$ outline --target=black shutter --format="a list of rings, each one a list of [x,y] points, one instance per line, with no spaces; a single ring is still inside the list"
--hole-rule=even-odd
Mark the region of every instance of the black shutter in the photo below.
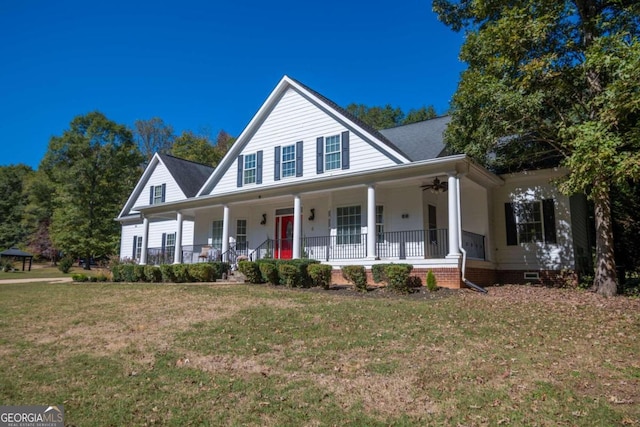
[[[262,184],[263,164],[263,152],[264,151],[260,150],[257,152],[256,159],[256,184]]]
[[[316,142],[317,160],[317,174],[322,174],[324,171],[324,138],[322,137],[318,137]]]
[[[164,204],[165,201],[166,193],[166,184],[163,183],[162,186],[162,196],[161,200]]]
[[[505,203],[505,212],[506,234],[506,242],[508,246],[512,246],[517,245],[517,234],[516,221],[514,207],[513,203]]]
[[[137,240],[137,236],[133,236],[133,244],[132,259],[136,259]]]
[[[344,131],[346,132],[342,132],[342,169],[349,169],[350,165],[349,152],[349,131]]]
[[[299,177],[303,176],[303,141],[300,141],[296,142],[296,176]]]
[[[544,199],[542,202],[543,213],[544,237],[546,243],[557,243],[556,227],[555,222],[555,216],[554,199]]]
[[[163,255],[164,255],[166,246],[166,238],[167,234],[166,233],[162,233],[162,237],[161,250]]]
[[[152,205],[154,201],[154,186],[150,186],[150,192],[149,205]]]
[[[281,147],[277,145],[274,149],[274,180],[276,181],[280,180],[281,157]]]
[[[243,185],[243,155],[239,155],[237,160],[238,164],[237,163],[238,168],[237,177],[237,187],[242,187]]]

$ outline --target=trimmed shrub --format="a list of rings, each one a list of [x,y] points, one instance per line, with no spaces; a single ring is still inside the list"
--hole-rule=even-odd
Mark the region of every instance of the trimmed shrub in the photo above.
[[[426,286],[428,290],[432,292],[438,290],[437,280],[432,270],[429,270],[426,277]]]
[[[189,272],[189,265],[185,264],[173,264],[174,283],[179,283],[192,282],[192,278]]]
[[[367,288],[367,282],[366,271],[364,266],[358,265],[348,265],[341,268],[343,277],[354,285],[356,290],[363,292],[366,292]]]
[[[407,280],[407,286],[409,289],[422,287],[423,283],[421,278],[417,276],[409,276]]]
[[[247,261],[240,261],[238,264],[238,268],[240,272],[244,275],[249,283],[257,284],[262,282],[262,276],[259,268],[257,262]]]
[[[134,273],[135,281],[138,282],[142,282],[146,281],[145,269],[146,265],[135,265],[134,268]]]
[[[218,279],[223,277],[223,274],[228,274],[229,270],[230,272],[231,267],[230,263],[226,262],[212,262],[208,264],[211,265],[214,271],[214,279],[212,280]]]
[[[89,280],[89,278],[87,275],[79,273],[75,274],[72,274],[72,280],[75,282],[85,282]]]
[[[197,264],[188,264],[188,271],[193,281],[198,282],[208,282],[215,281],[216,279],[214,267],[209,263],[201,263]]]
[[[88,279],[88,281],[94,283],[98,281],[97,277],[95,276],[90,276],[86,279]]]
[[[150,265],[144,265],[143,268],[144,277],[144,281],[152,283],[157,283],[162,281],[162,273],[159,267],[154,266]]]
[[[286,263],[282,263],[278,265],[278,272],[281,280],[284,285],[290,287],[302,286],[300,278],[299,268],[292,264]]]
[[[377,283],[386,281],[386,278],[384,274],[384,271],[385,267],[389,264],[376,264],[371,266],[373,267],[371,268],[373,280]]]
[[[160,269],[162,277],[162,281],[166,283],[169,283],[176,282],[176,279],[174,269],[172,264],[162,264],[161,266],[160,264]]]
[[[118,265],[113,265],[111,268],[112,281],[115,282],[119,282],[123,281],[122,274],[123,264],[116,264]]]
[[[105,282],[109,279],[108,278],[105,274],[101,273],[100,273],[95,276],[96,282]]]
[[[279,273],[275,263],[267,262],[262,262],[258,264],[262,277],[263,281],[273,285],[277,285],[281,283],[280,282]]]
[[[135,269],[136,265],[130,264],[123,264],[121,273],[122,277],[122,281],[127,282],[134,282],[138,279],[136,279]]]
[[[388,265],[385,269],[385,274],[387,278],[387,286],[389,290],[402,293],[408,293],[409,291],[408,280],[410,276],[409,275],[412,269],[412,265],[409,269],[406,265],[392,264],[394,265]]]
[[[314,286],[320,286],[325,289],[330,289],[332,267],[331,265],[321,264],[312,264],[307,266],[307,271],[311,279]]]
[[[69,257],[65,257],[60,260],[60,261],[58,265],[58,269],[64,274],[69,273],[70,270],[74,263],[73,259]]]

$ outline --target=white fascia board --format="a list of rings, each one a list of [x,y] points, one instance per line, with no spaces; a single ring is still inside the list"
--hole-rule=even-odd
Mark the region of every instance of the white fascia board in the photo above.
[[[119,218],[126,218],[130,211],[134,209],[133,204],[137,199],[140,193],[145,186],[150,177],[155,169],[157,165],[161,160],[158,154],[159,153],[155,153],[151,160],[145,169],[141,177],[131,193],[118,217]]]

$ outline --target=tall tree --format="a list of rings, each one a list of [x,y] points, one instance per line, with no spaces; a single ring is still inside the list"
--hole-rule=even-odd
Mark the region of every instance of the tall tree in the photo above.
[[[418,109],[411,109],[407,114],[402,121],[403,126],[404,125],[418,122],[423,121],[437,117],[436,109],[432,106],[424,106]]]
[[[51,137],[48,150],[43,161],[43,166],[51,171],[51,177],[56,187],[54,198],[54,209],[50,231],[52,240],[56,246],[69,255],[87,259],[116,253],[119,237],[119,226],[114,220],[138,179],[140,163],[143,159],[129,129],[108,119],[101,112],[92,112],[86,115],[76,117],[62,136]],[[85,268],[90,268],[90,262],[85,262]]]
[[[0,248],[5,249],[15,245],[20,245],[25,243],[26,231],[22,223],[22,215],[26,204],[26,200],[23,194],[23,182],[33,171],[29,166],[23,165],[0,166]]]
[[[173,156],[216,167],[234,140],[230,135],[223,131],[220,132],[217,139],[218,144],[214,145],[208,135],[197,135],[191,131],[183,131],[175,140],[171,153]]]
[[[55,185],[52,181],[51,176],[51,172],[43,162],[35,173],[29,175],[25,180],[23,184],[23,192],[26,202],[22,218],[22,223],[28,233],[27,244],[29,252],[39,257],[51,260],[54,264],[57,260],[57,255],[58,251],[54,246],[49,233],[54,208],[53,199],[55,191]]]
[[[365,123],[377,130],[386,129],[394,127],[418,122],[430,119],[437,116],[434,106],[424,106],[418,109],[412,109],[406,115],[400,107],[393,108],[390,104],[383,107],[379,106],[374,106],[370,107],[363,104],[357,104],[353,103],[346,106],[346,111]]]
[[[136,120],[134,124],[134,137],[141,151],[145,157],[147,164],[156,152],[165,154],[170,152],[175,138],[174,132],[172,126],[165,124],[161,118],[155,117],[148,120]]]
[[[640,4],[633,0],[434,0],[433,7],[442,21],[456,31],[466,30],[466,39],[461,51],[461,59],[468,63],[452,101],[453,118],[445,137],[454,150],[465,152],[483,162],[500,168],[543,163],[557,157],[570,170],[562,189],[567,192],[584,192],[594,203],[596,232],[596,265],[594,287],[601,295],[615,295],[617,286],[611,212],[610,189],[612,185],[625,186],[640,176],[640,65],[640,43],[638,39],[640,24]]]

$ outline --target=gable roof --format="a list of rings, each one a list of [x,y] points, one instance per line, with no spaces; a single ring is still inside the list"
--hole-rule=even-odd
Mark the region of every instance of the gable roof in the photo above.
[[[448,155],[443,136],[445,129],[451,120],[451,116],[444,116],[419,122],[381,130],[380,133],[397,146],[413,161],[427,160]]]
[[[186,197],[190,198],[196,195],[199,190],[215,169],[210,166],[179,158],[164,154],[158,154],[163,163],[169,171]]]
[[[292,89],[349,129],[357,134],[374,147],[383,152],[397,164],[410,163],[411,159],[382,134],[364,123],[330,100],[295,80],[285,75],[280,81],[245,128],[209,178],[198,192],[197,197],[210,193],[221,178],[233,164],[238,156],[287,90]]]

